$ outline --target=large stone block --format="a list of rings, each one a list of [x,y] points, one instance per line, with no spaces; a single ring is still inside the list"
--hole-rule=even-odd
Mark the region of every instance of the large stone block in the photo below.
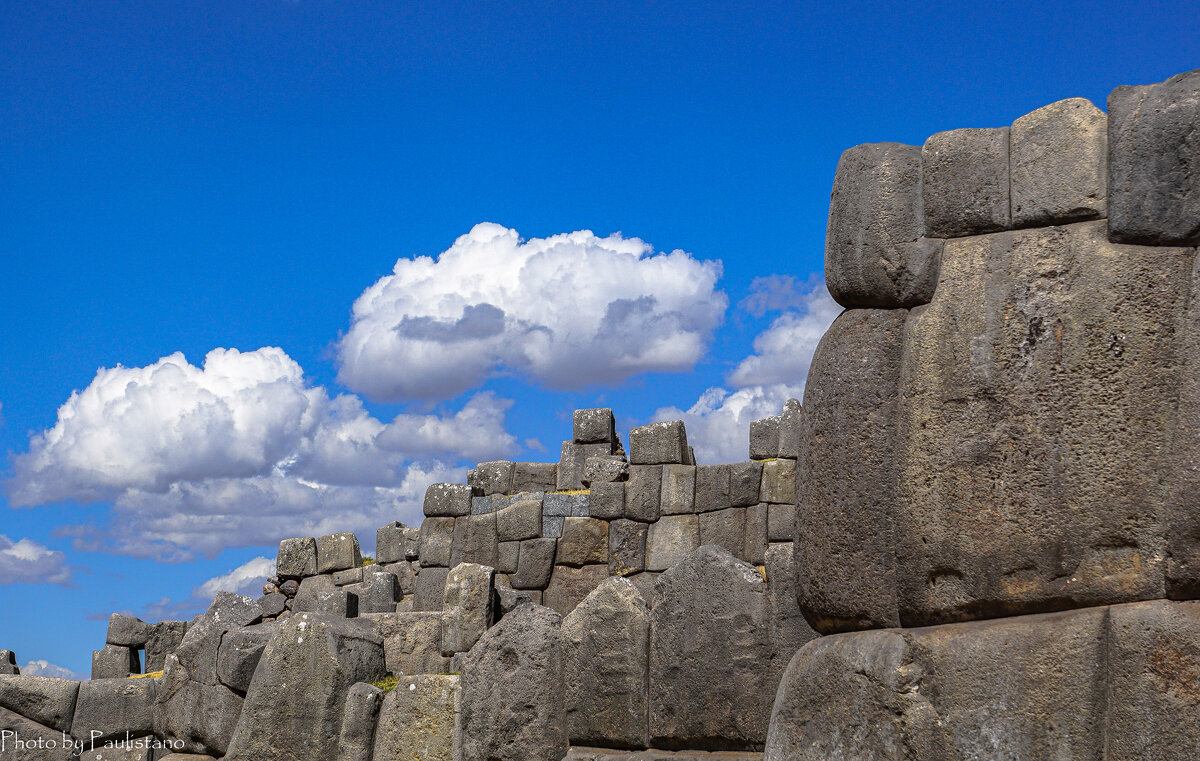
[[[801,403],[796,399],[790,398],[785,403],[781,417],[780,432],[780,442],[779,457],[798,460],[800,449],[800,438],[802,427],[802,417],[803,411]]]
[[[1107,120],[1105,114],[1084,98],[1070,98],[1043,107],[1016,120],[1010,130],[1011,191],[1012,221],[1013,227],[1028,227],[1067,223],[1105,217],[1107,201]]]
[[[695,511],[698,513],[725,509],[731,506],[730,491],[730,464],[716,464],[696,466]]]
[[[614,454],[614,446],[610,443],[583,444],[567,441],[562,443],[560,458],[558,465],[556,487],[558,491],[575,490],[586,488],[584,481],[587,461],[592,458],[609,456]]]
[[[416,579],[416,589],[414,595],[413,610],[417,612],[426,611],[441,611],[444,601],[444,586],[449,573],[449,568],[423,567]]]
[[[205,675],[201,669],[192,667],[183,662],[177,653],[166,656],[163,676],[158,679],[157,702],[154,712],[154,736],[173,742],[174,749],[193,754],[206,754],[219,757],[224,755],[244,703],[242,696],[222,684],[204,681]]]
[[[351,533],[337,533],[322,536],[317,538],[317,558],[318,572],[323,574],[351,568],[360,567],[362,563],[362,555],[357,537]]]
[[[69,737],[64,741],[61,731],[53,730],[4,708],[0,707],[0,735],[5,741],[3,752],[5,761],[76,761],[73,743]],[[19,747],[12,741],[18,737],[26,743]]]
[[[145,669],[147,673],[151,673],[164,670],[166,656],[175,653],[185,636],[187,626],[185,621],[163,621],[154,625],[154,629],[147,643],[145,650]]]
[[[611,520],[623,518],[625,509],[625,498],[626,484],[623,482],[593,483],[590,489],[589,512],[591,517],[606,520]]]
[[[515,463],[507,461],[491,461],[480,463],[468,473],[468,485],[474,489],[477,494],[485,495],[500,494],[510,494],[514,483]]]
[[[736,463],[729,465],[730,477],[730,504],[734,507],[747,507],[756,504],[760,501],[760,486],[762,482],[764,463],[752,461],[748,462]]]
[[[156,699],[157,679],[93,679],[79,683],[73,719],[71,723],[71,734],[76,740],[99,744],[112,739],[128,737],[136,738],[150,735],[154,730],[154,711]]]
[[[404,549],[405,533],[406,527],[402,522],[394,521],[377,529],[376,540],[376,551],[375,556],[376,562],[381,564],[401,561],[406,559]]]
[[[417,675],[403,678],[384,699],[375,736],[374,761],[456,761],[456,737],[460,690],[460,677],[447,675]]]
[[[649,621],[649,608],[635,586],[626,578],[610,578],[601,584],[562,620],[562,640],[565,675],[565,708],[568,733],[571,745],[593,745],[612,748],[644,748],[648,740],[647,712]]]
[[[900,385],[898,493],[902,504],[895,517],[898,597],[901,623],[916,625],[1163,597],[1165,592],[1166,550],[1163,523],[1169,452],[1180,383],[1179,331],[1186,314],[1193,250],[1110,244],[1102,221],[949,241],[937,295],[928,307],[912,312],[906,327]]]
[[[591,409],[581,409],[573,411],[573,440],[577,443],[611,443],[616,442],[615,418],[611,409],[607,408],[595,408]]]
[[[135,617],[113,612],[110,617],[106,638],[107,644],[139,648],[144,648],[153,632],[153,626]]]
[[[647,536],[647,571],[664,571],[680,562],[700,546],[699,525],[698,515],[666,515],[656,522],[650,525]]]
[[[276,573],[282,579],[298,579],[317,574],[317,558],[316,539],[312,537],[283,539],[280,543],[277,556]]]
[[[441,624],[441,654],[447,657],[470,650],[491,624],[495,616],[493,605],[493,568],[465,562],[451,570],[445,585]]]
[[[305,578],[300,584],[296,595],[293,601],[292,610],[296,612],[312,611],[317,610],[318,598],[322,595],[335,591],[336,587],[333,582],[332,574],[323,574]]]
[[[403,613],[369,615],[365,618],[373,620],[383,641],[386,672],[397,675],[430,674],[445,673],[450,659],[441,656],[441,614],[434,612],[409,612]]]
[[[461,562],[479,564],[495,568],[498,560],[498,543],[496,513],[491,513],[484,515],[472,515],[465,519],[467,523],[466,536]]]
[[[543,496],[543,514],[544,518],[555,517],[587,517],[589,513],[589,494],[582,494],[551,493]]]
[[[1114,241],[1169,246],[1200,244],[1200,130],[1200,68],[1152,85],[1118,87],[1108,96],[1108,202],[1109,232]]]
[[[627,480],[629,464],[624,456],[618,455],[591,456],[585,460],[581,480],[584,487],[589,489],[600,484],[618,482]]]
[[[794,504],[796,500],[796,487],[797,469],[795,460],[779,459],[765,462],[763,467],[760,496],[762,502],[777,504]]]
[[[471,501],[474,493],[471,485],[463,484],[435,483],[426,488],[423,505],[424,516],[441,518],[465,516],[471,514]]]
[[[357,611],[359,615],[366,613],[390,613],[395,611],[396,603],[402,598],[397,576],[389,571],[379,570],[372,566],[374,570],[364,573],[362,582],[345,587],[346,591],[357,596]]]
[[[141,664],[138,650],[130,647],[113,645],[105,645],[102,649],[93,651],[92,658],[91,679],[125,678],[131,674],[141,673]]]
[[[587,565],[608,563],[608,546],[609,522],[592,518],[581,518],[569,517],[564,519],[563,531],[558,540],[555,562],[560,565],[573,566],[577,567]]]
[[[694,464],[691,458],[684,425],[681,420],[654,423],[634,428],[629,433],[630,451],[630,463],[635,464],[653,465],[670,464]]]
[[[73,680],[27,675],[0,675],[0,708],[7,709],[49,728],[62,732],[69,732],[74,712],[80,683]]]
[[[384,693],[382,689],[368,683],[360,682],[351,686],[347,692],[338,747],[338,754],[333,761],[372,761],[375,732],[380,709],[384,700]]]
[[[959,129],[934,134],[927,139],[922,149],[922,186],[925,235],[929,238],[947,238],[974,235],[1008,229],[1010,225],[1009,128],[989,129]]]
[[[890,308],[915,306],[929,301],[936,286],[940,241],[924,238],[921,189],[921,147],[894,143],[856,145],[842,153],[835,173],[826,234],[825,257],[826,282],[834,299],[843,306]],[[758,449],[762,457],[777,457],[778,445],[774,450]],[[752,428],[752,458],[756,458]]]
[[[604,564],[575,567],[556,565],[543,595],[543,604],[563,615],[570,613],[591,591],[608,578],[608,565]]]
[[[647,524],[625,519],[620,519],[609,523],[608,546],[608,571],[610,576],[627,576],[644,571],[646,562],[646,538],[648,530]]]
[[[420,537],[420,566],[448,567],[450,563],[453,538],[457,519],[449,517],[426,517],[422,523]]]
[[[769,626],[767,634],[770,657],[767,684],[777,686],[793,655],[803,646],[820,635],[808,623],[799,607],[794,572],[794,548],[791,542],[770,544],[765,554],[763,570],[767,584],[767,600],[769,616]]]
[[[661,467],[660,515],[686,514],[695,512],[696,465],[667,465]]]
[[[511,574],[516,573],[519,567],[519,563],[520,541],[499,542],[497,549],[497,564],[495,568],[496,572],[502,574]]]
[[[220,683],[244,695],[248,688],[265,647],[277,629],[278,623],[268,623],[228,630],[222,635],[217,655],[216,675]]]
[[[739,558],[754,565],[763,565],[769,538],[769,505],[762,503],[746,508],[745,548],[743,552],[738,554]]]
[[[1170,456],[1167,504],[1164,516],[1167,545],[1167,596],[1173,599],[1200,599],[1200,256],[1193,266],[1191,293],[1186,319],[1180,335],[1180,359],[1181,365],[1179,399]]]
[[[561,648],[561,617],[549,609],[527,603],[516,608],[485,634],[476,647],[464,656],[460,685],[461,761],[561,761],[568,749],[563,688],[564,678]]]
[[[625,518],[645,522],[653,522],[659,519],[660,512],[663,468],[655,465],[645,466],[631,466],[629,480],[626,484],[625,499]]]
[[[535,463],[519,462],[515,464],[513,482],[513,493],[532,493],[552,491],[557,487],[557,463]]]
[[[511,575],[511,584],[515,589],[530,590],[544,589],[549,583],[555,559],[557,541],[553,538],[542,538],[521,541],[517,572]]]
[[[796,520],[796,508],[794,504],[771,504],[768,509],[768,541],[773,542],[790,542],[793,538]]]
[[[0,675],[19,675],[20,671],[17,665],[15,653],[11,650],[0,650]]]
[[[751,750],[762,746],[766,736],[773,690],[764,680],[764,665],[769,664],[766,584],[757,571],[719,547],[705,545],[657,579],[657,598],[650,614],[649,682],[650,686],[649,731],[653,747],[722,750]]]
[[[746,508],[727,508],[719,511],[703,513],[698,516],[699,532],[699,541],[701,545],[718,545],[736,557],[743,553],[745,545]]]
[[[542,501],[529,499],[517,501],[495,512],[497,540],[501,542],[516,541],[536,538],[541,535],[543,507]]]
[[[780,434],[780,425],[781,419],[778,415],[751,421],[749,429],[749,459],[754,460],[762,460],[778,457]]]

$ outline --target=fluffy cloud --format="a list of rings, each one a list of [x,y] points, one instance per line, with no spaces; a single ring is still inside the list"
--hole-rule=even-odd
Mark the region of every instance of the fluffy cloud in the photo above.
[[[775,385],[749,387],[732,392],[718,387],[708,388],[687,411],[674,407],[659,408],[652,418],[657,421],[681,419],[685,422],[689,444],[694,448],[698,463],[705,464],[745,461],[748,456],[750,423],[754,420],[780,414],[787,398],[800,398],[802,386]]]
[[[71,583],[71,569],[67,566],[65,554],[59,551],[52,550],[27,538],[22,538],[15,542],[0,533],[0,585],[19,583],[40,583],[65,585]]]
[[[368,288],[354,303],[351,327],[338,345],[339,381],[375,399],[449,398],[478,385],[495,373],[515,372],[558,389],[615,382],[646,371],[685,371],[700,359],[727,306],[727,297],[715,287],[722,271],[719,262],[701,262],[683,251],[655,254],[649,243],[615,234],[601,239],[588,230],[522,241],[516,231],[491,223],[478,224],[435,259],[426,256],[398,260],[392,273]]]
[[[195,588],[192,593],[193,597],[205,600],[215,597],[218,592],[225,591],[240,594],[258,596],[261,592],[261,588],[267,577],[275,574],[276,560],[259,556],[226,573],[210,579]]]
[[[25,676],[37,676],[58,678],[79,681],[87,679],[88,677],[51,663],[43,659],[38,659],[30,661],[20,668],[21,674]]]
[[[729,382],[738,387],[769,384],[789,384],[802,386],[807,376],[809,365],[819,340],[842,309],[831,297],[823,283],[818,283],[804,293],[798,309],[785,312],[773,321],[767,330],[757,336],[753,341],[754,354],[742,360],[728,378]]]
[[[115,548],[121,553],[184,561],[198,552],[211,556],[225,547],[275,543],[283,536],[312,535],[337,530],[370,531],[388,519],[416,520],[425,486],[431,481],[462,477],[458,461],[492,459],[512,452],[516,439],[504,429],[504,415],[511,403],[486,392],[477,394],[453,415],[401,414],[386,424],[370,415],[356,396],[331,397],[323,387],[307,385],[299,365],[277,347],[248,352],[215,349],[198,368],[177,353],[146,367],[101,369],[87,389],[74,393],[59,410],[56,426],[33,437],[28,452],[17,457],[7,490],[14,505],[37,505],[67,499],[80,501],[113,500],[111,525],[65,527],[60,533],[74,537],[76,548],[88,550]]]

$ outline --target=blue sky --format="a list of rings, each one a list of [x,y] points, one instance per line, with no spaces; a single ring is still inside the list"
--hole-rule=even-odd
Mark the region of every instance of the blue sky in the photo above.
[[[111,610],[188,616],[202,606],[200,586],[273,551],[291,527],[370,525],[416,516],[418,496],[429,478],[458,476],[478,456],[554,460],[575,406],[614,406],[623,428],[680,411],[709,459],[744,457],[744,426],[799,390],[815,338],[834,313],[819,285],[829,188],[842,149],[883,140],[919,144],[935,130],[1004,124],[1048,102],[1080,95],[1100,105],[1118,84],[1153,82],[1200,65],[1200,49],[1186,4],[838,3],[353,3],[259,0],[239,3],[0,3],[0,281],[4,358],[0,365],[0,440],[5,452],[0,531],[0,648],[84,673]]]

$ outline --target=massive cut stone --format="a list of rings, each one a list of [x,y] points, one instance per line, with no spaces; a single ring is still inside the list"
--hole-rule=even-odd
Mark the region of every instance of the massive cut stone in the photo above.
[[[945,238],[974,235],[1007,229],[1010,224],[1009,127],[990,129],[960,129],[937,133],[929,137],[922,148],[922,170],[921,183],[926,237]]]
[[[611,520],[623,518],[625,509],[625,500],[626,482],[619,482],[594,483],[590,489],[589,512],[591,517],[606,520]]]
[[[685,428],[682,421],[677,420],[650,424],[631,429],[629,436],[630,448],[630,463],[635,464],[657,465],[666,464],[694,464],[690,457]]]
[[[347,693],[343,716],[337,756],[333,761],[372,761],[377,720],[385,697],[382,689],[366,682],[360,682],[351,686]]]
[[[106,644],[139,648],[144,648],[153,632],[153,626],[135,617],[114,612],[110,617],[106,638]]]
[[[745,545],[746,508],[727,508],[719,511],[704,513],[698,516],[699,530],[699,544],[704,545],[714,545],[721,546],[737,558],[743,553]]]
[[[795,460],[779,459],[764,463],[763,468],[760,493],[762,502],[777,504],[794,504],[796,500],[796,484],[797,472]]]
[[[434,483],[427,487],[423,504],[424,515],[428,517],[458,517],[471,514],[472,486],[464,484]]]
[[[111,739],[123,738],[127,735],[133,738],[146,736],[154,732],[154,710],[156,698],[157,679],[92,679],[79,684],[73,719],[71,723],[71,735],[78,740],[99,744]]]
[[[649,626],[649,608],[633,583],[623,578],[610,578],[595,589],[562,622],[563,656],[566,678],[565,688],[566,718],[570,742],[574,745],[592,745],[615,748],[642,748],[647,746],[647,683]]]
[[[337,533],[323,536],[317,538],[318,572],[323,574],[362,566],[362,558],[358,538],[353,533]]]
[[[373,614],[365,617],[375,622],[383,642],[386,668],[389,674],[408,675],[426,673],[444,673],[450,660],[441,655],[441,614],[434,612],[409,612],[390,614]]]
[[[401,598],[398,580],[395,574],[384,570],[375,570],[364,574],[362,583],[348,585],[345,589],[357,596],[357,614],[370,613],[390,613],[395,611],[396,602]]]
[[[80,683],[73,680],[27,675],[0,675],[0,708],[8,709],[28,719],[61,732],[69,732],[74,712]]]
[[[864,144],[846,150],[839,160],[834,179],[826,234],[825,257],[826,282],[833,298],[845,307],[912,307],[929,301],[936,287],[940,241],[924,239],[921,190],[921,147],[894,143]],[[779,447],[755,447],[753,426],[751,430],[751,458],[778,457]]]
[[[680,562],[700,545],[698,516],[693,514],[665,516],[649,526],[646,543],[647,562],[646,569],[652,571],[664,571]]]
[[[302,537],[285,539],[280,542],[277,556],[276,573],[282,579],[299,579],[317,574],[317,558],[316,539],[312,537]]]
[[[515,463],[507,461],[492,461],[480,463],[473,469],[468,472],[468,484],[479,494],[486,495],[511,493],[514,480]]]
[[[230,743],[226,761],[260,761],[266,757],[277,761],[298,761],[333,758],[336,752],[347,691],[356,682],[372,682],[385,676],[385,664],[382,640],[369,621],[324,616],[319,614],[301,613],[284,621],[264,652],[249,688],[242,713]]]
[[[420,535],[420,566],[448,567],[450,562],[452,545],[456,521],[461,519],[447,517],[428,517],[423,520]]]
[[[515,609],[494,626],[464,658],[461,680],[461,761],[560,761],[568,750],[563,689],[564,676],[561,649],[561,617],[550,609],[528,603]]]
[[[449,568],[431,568],[422,568],[416,579],[416,590],[414,594],[414,601],[413,610],[418,612],[423,611],[441,611],[444,601],[444,585],[449,572]]]
[[[567,441],[562,444],[559,464],[557,470],[556,490],[560,491],[575,490],[587,487],[584,481],[587,460],[594,458],[614,455],[614,445],[610,443],[581,444],[571,441]]]
[[[495,512],[495,518],[497,525],[497,538],[499,542],[516,541],[536,538],[541,535],[542,515],[543,507],[541,501],[531,499],[517,501]]]
[[[1181,373],[1178,409],[1171,451],[1167,503],[1164,517],[1167,542],[1167,596],[1173,599],[1200,599],[1200,256],[1193,266],[1191,293],[1186,320],[1180,336]]]
[[[521,541],[520,547],[517,572],[511,575],[512,586],[516,589],[544,589],[549,582],[554,564],[557,541],[553,538],[540,538]]]
[[[0,675],[19,675],[20,671],[17,665],[15,653],[11,650],[0,650]]]
[[[564,519],[564,526],[562,534],[558,540],[555,562],[560,565],[577,566],[608,563],[608,522],[592,518],[579,518],[569,517]]]
[[[785,403],[781,417],[780,432],[780,446],[779,457],[793,459],[799,458],[803,408],[800,401],[790,397]]]
[[[513,493],[529,493],[553,491],[557,484],[557,463],[534,463],[520,462],[515,464],[513,488]]]
[[[581,480],[583,487],[589,488],[602,483],[609,483],[627,481],[629,464],[623,456],[617,455],[589,456],[584,464]]]
[[[1107,197],[1107,122],[1105,114],[1084,98],[1070,98],[1043,107],[1016,120],[1010,130],[1011,190],[1012,222],[1015,228],[1067,223],[1105,217]]]
[[[625,518],[645,522],[653,522],[659,520],[661,499],[663,468],[659,466],[636,466],[631,466],[629,480],[625,485]]]
[[[726,509],[731,506],[730,493],[730,466],[727,464],[697,465],[695,480],[695,512],[699,513]]]
[[[1109,232],[1114,241],[1155,245],[1200,245],[1200,128],[1200,68],[1152,85],[1117,87],[1108,97],[1109,196],[1108,200]]]
[[[311,612],[317,610],[320,596],[336,591],[336,587],[333,581],[332,574],[323,574],[307,577],[300,583],[299,588],[293,602],[292,611],[297,612]]]
[[[660,514],[665,515],[685,514],[695,512],[696,465],[665,465],[661,469]]]
[[[381,564],[401,561],[406,559],[404,552],[404,540],[406,527],[402,522],[394,521],[377,529],[375,558],[377,563]]]
[[[898,626],[893,526],[897,498],[894,472],[895,418],[905,310],[855,310],[842,313],[821,339],[811,363],[806,388],[798,470],[806,475],[797,483],[796,573],[801,604],[816,628],[824,633],[852,629]],[[765,505],[761,516],[751,513],[755,544],[752,549],[759,550],[758,537],[766,539],[767,518]]]
[[[734,507],[747,507],[756,504],[760,501],[760,487],[762,482],[764,463],[752,461],[751,462],[735,463],[730,465],[730,504]],[[794,482],[790,488],[794,489]]]
[[[485,565],[495,568],[497,562],[498,542],[497,533],[496,512],[483,515],[473,515],[465,519],[467,523],[466,536],[461,562]]]
[[[0,732],[4,738],[3,757],[5,761],[75,761],[76,757],[69,737],[64,744],[62,732],[48,728],[4,708],[0,707]],[[26,743],[21,747],[15,747],[14,738],[20,738]]]
[[[768,544],[769,514],[769,506],[763,503],[746,508],[745,547],[744,552],[738,554],[739,558],[754,565],[762,565],[765,560],[765,554]]]
[[[441,624],[441,654],[448,657],[460,652],[468,652],[495,618],[493,606],[493,568],[464,562],[451,570],[444,587],[444,601]]]
[[[123,678],[141,672],[141,665],[138,650],[126,646],[110,645],[105,645],[102,649],[93,651],[91,675],[91,679]]]
[[[795,584],[794,563],[794,548],[791,542],[770,544],[765,554],[764,572],[767,583],[767,599],[769,615],[768,644],[770,651],[770,665],[768,671],[767,683],[773,687],[777,685],[793,655],[805,644],[820,635],[808,624],[799,606]]]
[[[608,572],[610,576],[627,576],[644,571],[646,562],[646,546],[647,524],[621,519],[609,523],[608,542]]]
[[[749,429],[749,456],[751,460],[763,460],[777,457],[779,448],[780,422],[780,416],[773,416],[751,421]]]
[[[754,749],[764,743],[773,693],[764,673],[770,662],[766,585],[760,573],[717,546],[703,546],[657,580],[657,596],[651,613],[649,677],[650,689],[650,736],[653,747],[723,750]]]
[[[1166,471],[1179,388],[1179,331],[1186,313],[1193,251],[1111,244],[1102,221],[948,241],[938,292],[929,306],[913,312],[906,326],[900,388],[898,492],[903,506],[895,514],[900,620],[906,626],[1163,597],[1165,590],[1165,546],[1162,514],[1166,500]]]
[[[459,710],[460,676],[419,675],[402,678],[396,686],[384,699],[375,736],[375,753],[372,761],[455,761],[457,718]]]
[[[277,629],[278,623],[268,623],[253,626],[229,630],[221,637],[218,651],[216,672],[219,682],[244,695],[249,686],[264,649]]]
[[[611,409],[607,408],[595,408],[591,409],[581,409],[573,411],[573,440],[577,443],[611,443],[616,441],[615,418]]]
[[[553,573],[543,595],[543,604],[555,610],[561,615],[566,615],[576,607],[591,591],[608,578],[608,565],[589,565],[580,567],[554,566]]]

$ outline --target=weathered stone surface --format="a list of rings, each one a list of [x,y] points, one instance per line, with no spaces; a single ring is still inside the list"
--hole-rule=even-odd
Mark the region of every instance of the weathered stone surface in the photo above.
[[[72,761],[76,758],[71,742],[63,743],[62,732],[50,729],[4,708],[0,707],[0,732],[4,733],[5,738],[22,738],[27,744],[23,747],[16,747],[12,740],[8,739],[3,751],[5,761]]]
[[[1178,331],[1186,314],[1193,250],[1111,244],[1101,220],[948,242],[941,283],[932,303],[908,318],[900,380],[898,509],[895,517],[900,622],[911,625],[1120,602],[1164,596],[1166,549],[1162,521],[1173,414],[1179,393]]]
[[[382,689],[366,682],[360,682],[351,686],[347,692],[338,747],[337,755],[334,761],[372,761],[372,754],[377,721],[384,698],[384,693]]]
[[[791,542],[770,544],[765,554],[763,569],[767,583],[767,602],[769,615],[768,644],[770,652],[770,665],[768,670],[767,685],[778,685],[793,655],[808,642],[820,635],[808,623],[799,607],[794,572],[794,548]]]
[[[513,484],[513,493],[529,493],[553,491],[557,484],[557,463],[532,463],[520,462],[515,464]]]
[[[798,469],[806,475],[799,483],[796,541],[797,583],[802,605],[817,629],[825,633],[850,629],[898,626],[893,519],[898,506],[895,480],[896,410],[903,330],[907,311],[854,309],[840,314],[821,340],[812,360],[806,387]],[[763,540],[768,527],[763,514]]]
[[[416,588],[413,607],[414,611],[441,611],[444,600],[444,588],[446,579],[449,573],[449,568],[428,567],[421,570],[416,579]]]
[[[1108,201],[1109,233],[1114,241],[1169,246],[1200,244],[1200,133],[1196,126],[1200,121],[1200,68],[1152,85],[1118,87],[1108,96]]]
[[[1169,462],[1168,490],[1164,522],[1167,548],[1166,594],[1172,599],[1200,599],[1200,256],[1193,265],[1191,293],[1185,322],[1180,332],[1180,357],[1181,365],[1179,398]]]
[[[463,558],[467,542],[467,536],[470,519],[475,513],[470,516],[455,519],[454,531],[451,543],[449,567],[453,567],[464,562]]]
[[[750,422],[749,434],[749,456],[751,460],[760,460],[778,457],[780,429],[780,416],[772,416]]]
[[[311,608],[305,608],[306,611],[344,618],[354,618],[358,616],[359,610],[359,597],[355,591],[351,591],[351,587],[358,587],[362,585],[350,585],[352,586],[326,591],[318,592]]]
[[[311,612],[316,610],[319,596],[336,590],[331,573],[307,577],[302,580],[296,595],[293,601],[292,610],[296,612]]]
[[[558,543],[555,562],[560,565],[573,566],[577,567],[587,565],[606,563],[608,559],[608,536],[609,522],[592,518],[577,518],[569,517],[564,519],[563,531]]]
[[[681,420],[654,423],[634,428],[629,433],[630,453],[629,461],[636,465],[694,464],[691,459],[684,425]]]
[[[498,544],[497,553],[497,564],[495,568],[497,573],[509,574],[516,573],[519,567],[520,541],[505,541]]]
[[[757,571],[719,547],[705,545],[661,576],[657,583],[657,597],[651,612],[649,676],[651,745],[664,748],[753,749],[764,743],[773,695],[769,685],[764,689],[763,666],[769,662],[766,584]]]
[[[571,567],[559,565],[554,566],[553,573],[543,595],[543,604],[563,615],[570,613],[591,591],[608,578],[608,565],[604,564],[579,567]]]
[[[922,173],[921,180],[926,237],[931,238],[947,238],[974,235],[1008,229],[1010,225],[1009,128],[960,129],[937,133],[927,139],[922,149]]]
[[[552,493],[543,496],[543,518],[552,517],[587,517],[589,513],[589,494],[574,494]]]
[[[324,574],[346,569],[362,566],[362,557],[357,537],[351,533],[337,533],[322,536],[317,538],[317,558],[318,572]]]
[[[335,586],[345,586],[353,584],[358,584],[363,581],[364,567],[361,566],[357,567],[335,572],[331,574],[331,580]]]
[[[802,421],[803,409],[798,399],[790,398],[785,402],[780,425],[780,442],[779,457],[798,460],[800,451],[800,439],[802,428]]]
[[[420,563],[422,567],[428,566],[445,567],[449,566],[456,519],[449,517],[426,517],[422,523],[420,535]]]
[[[1107,119],[1104,113],[1084,98],[1070,98],[1043,107],[1016,120],[1010,129],[1011,200],[1013,228],[1061,224],[1105,217],[1107,197]]]
[[[734,507],[747,507],[756,504],[760,501],[760,485],[762,480],[763,462],[753,462],[734,463],[729,466],[730,476],[730,504]]]
[[[252,681],[226,757],[226,761],[260,761],[265,758],[283,761],[333,758],[336,753],[347,691],[354,683],[378,681],[385,672],[382,640],[370,622],[356,619],[344,619],[303,612],[283,622],[264,651]]]
[[[622,482],[609,482],[605,483],[593,483],[590,488],[589,513],[591,517],[606,520],[612,520],[624,517],[626,484]]]
[[[584,746],[573,746],[562,761],[762,761],[762,752],[709,751],[670,751],[655,749],[629,751],[604,748],[592,748]]]
[[[391,573],[396,579],[397,589],[397,600],[412,596],[415,592],[417,571],[419,567],[412,561],[401,561],[395,563],[391,563],[373,566],[379,571]]]
[[[107,644],[139,648],[144,648],[152,633],[153,626],[135,617],[118,613],[114,613],[110,616],[106,639]]]
[[[781,504],[794,504],[796,500],[796,483],[797,473],[796,460],[778,459],[764,463],[761,486],[761,500],[766,503]]]
[[[571,441],[565,441],[562,445],[557,471],[556,489],[560,491],[583,489],[587,486],[584,482],[587,460],[594,458],[615,455],[614,446],[609,443],[582,444]]]
[[[695,513],[696,465],[664,465],[661,469],[660,514],[669,515]]]
[[[348,586],[346,590],[356,595],[358,599],[357,614],[370,613],[389,613],[394,612],[396,603],[401,597],[398,580],[394,574],[383,570],[373,570],[364,574],[364,579],[362,583]]]
[[[625,499],[625,518],[646,522],[653,522],[659,520],[663,468],[655,465],[646,466],[636,465],[631,467],[629,480],[626,484]]]
[[[61,732],[69,733],[80,683],[73,680],[27,675],[0,675],[0,708],[8,709],[39,724]]]
[[[565,518],[560,516],[551,516],[543,515],[543,526],[542,533],[544,538],[556,539],[561,536]]]
[[[85,749],[78,758],[81,761],[152,761],[154,757],[154,748],[158,747],[154,738],[147,737],[127,740],[123,738],[109,742],[112,744],[103,744],[98,748],[90,750],[90,743],[85,744]],[[186,761],[197,761],[197,756],[189,756]],[[212,756],[201,756],[199,761],[205,761]]]
[[[254,598],[227,591],[220,591],[216,595],[205,615],[225,627],[249,626],[259,622],[262,616],[262,609]]]
[[[455,761],[457,716],[459,711],[460,678],[456,676],[417,675],[403,678],[384,699],[375,736],[375,761]]]
[[[769,506],[763,503],[746,508],[746,525],[745,532],[746,542],[744,551],[737,556],[753,565],[762,565],[765,560],[765,553],[768,545],[769,519]]]
[[[464,562],[451,570],[444,588],[444,600],[441,624],[441,654],[447,657],[470,650],[494,619],[493,598],[493,568]]]
[[[696,466],[695,511],[699,513],[725,509],[731,506],[730,491],[730,466],[726,464]]]
[[[420,529],[417,527],[405,527],[403,530],[403,545],[404,555],[403,559],[411,562],[419,560],[420,544]]]
[[[215,677],[215,670],[194,661],[196,656],[208,650],[190,652],[186,647],[180,653],[166,656],[163,676],[158,679],[157,702],[154,712],[154,735],[176,743],[182,743],[182,751],[197,754],[209,753],[215,757],[223,756],[243,706],[243,698],[231,689],[218,683]],[[220,628],[215,632],[219,643]]]
[[[699,540],[701,545],[714,545],[721,546],[737,558],[743,553],[745,545],[746,508],[729,508],[719,511],[699,514]]]
[[[383,641],[385,662],[388,673],[399,675],[408,675],[426,673],[444,673],[449,660],[441,655],[441,614],[434,612],[409,612],[390,614],[372,614],[365,617],[374,622]]]
[[[0,675],[19,675],[20,671],[17,665],[15,653],[10,650],[0,650]]]
[[[484,515],[473,515],[465,519],[467,523],[466,536],[461,562],[481,564],[494,568],[497,563],[497,546],[498,542],[496,512]]]
[[[664,571],[680,562],[700,546],[699,529],[699,519],[697,515],[673,515],[664,517],[649,526],[646,543],[647,560],[646,569],[652,571]]]
[[[222,684],[236,691],[244,694],[248,688],[263,651],[277,629],[278,624],[269,623],[226,631],[221,638],[217,658],[217,677]]]
[[[471,502],[473,491],[471,485],[463,484],[435,483],[427,487],[423,503],[423,511],[425,516],[443,518],[465,516],[471,514]]]
[[[151,734],[154,729],[154,709],[156,698],[157,679],[94,679],[80,683],[71,728],[71,735],[78,740],[101,743],[107,740],[128,736],[136,738]]]
[[[796,517],[796,509],[794,504],[771,504],[768,509],[768,541],[773,542],[789,542],[793,539]]]
[[[257,602],[263,612],[264,616],[274,617],[284,612],[287,606],[287,596],[277,592],[261,596]],[[147,672],[158,670],[147,667]]]
[[[537,605],[525,605],[517,608],[486,633],[477,646],[465,655],[461,680],[461,761],[560,761],[568,750],[563,689],[564,678],[561,649],[561,617],[551,610]]]
[[[91,674],[91,679],[123,678],[131,674],[141,673],[140,657],[137,650],[129,647],[113,645],[106,645],[102,649],[93,651]]]
[[[573,412],[573,440],[577,443],[611,443],[617,440],[615,425],[615,418],[611,409],[607,408],[578,409]]]
[[[501,542],[516,541],[538,538],[541,534],[543,505],[541,501],[535,500],[520,500],[495,512],[497,540]]]
[[[517,572],[511,575],[512,586],[517,590],[544,589],[549,582],[555,559],[557,541],[552,538],[525,540],[521,542]]]
[[[298,579],[317,574],[317,558],[316,539],[312,537],[283,539],[280,543],[277,556],[276,573],[282,579]]]
[[[646,562],[646,537],[648,530],[647,524],[621,519],[609,523],[608,542],[608,572],[610,576],[627,576],[644,571]]]
[[[468,483],[478,495],[511,494],[514,481],[515,463],[507,461],[491,461],[480,463],[468,473]]]
[[[583,472],[581,478],[582,485],[588,488],[601,483],[609,483],[627,480],[629,464],[624,457],[618,455],[590,456],[584,463]]]
[[[647,746],[647,689],[649,626],[649,608],[633,583],[624,578],[610,578],[601,584],[562,620],[562,640],[565,675],[565,708],[570,743],[617,748],[642,748]]]
[[[406,559],[404,552],[404,532],[406,527],[402,522],[394,521],[377,529],[375,558],[377,563],[384,563],[397,562]]]

